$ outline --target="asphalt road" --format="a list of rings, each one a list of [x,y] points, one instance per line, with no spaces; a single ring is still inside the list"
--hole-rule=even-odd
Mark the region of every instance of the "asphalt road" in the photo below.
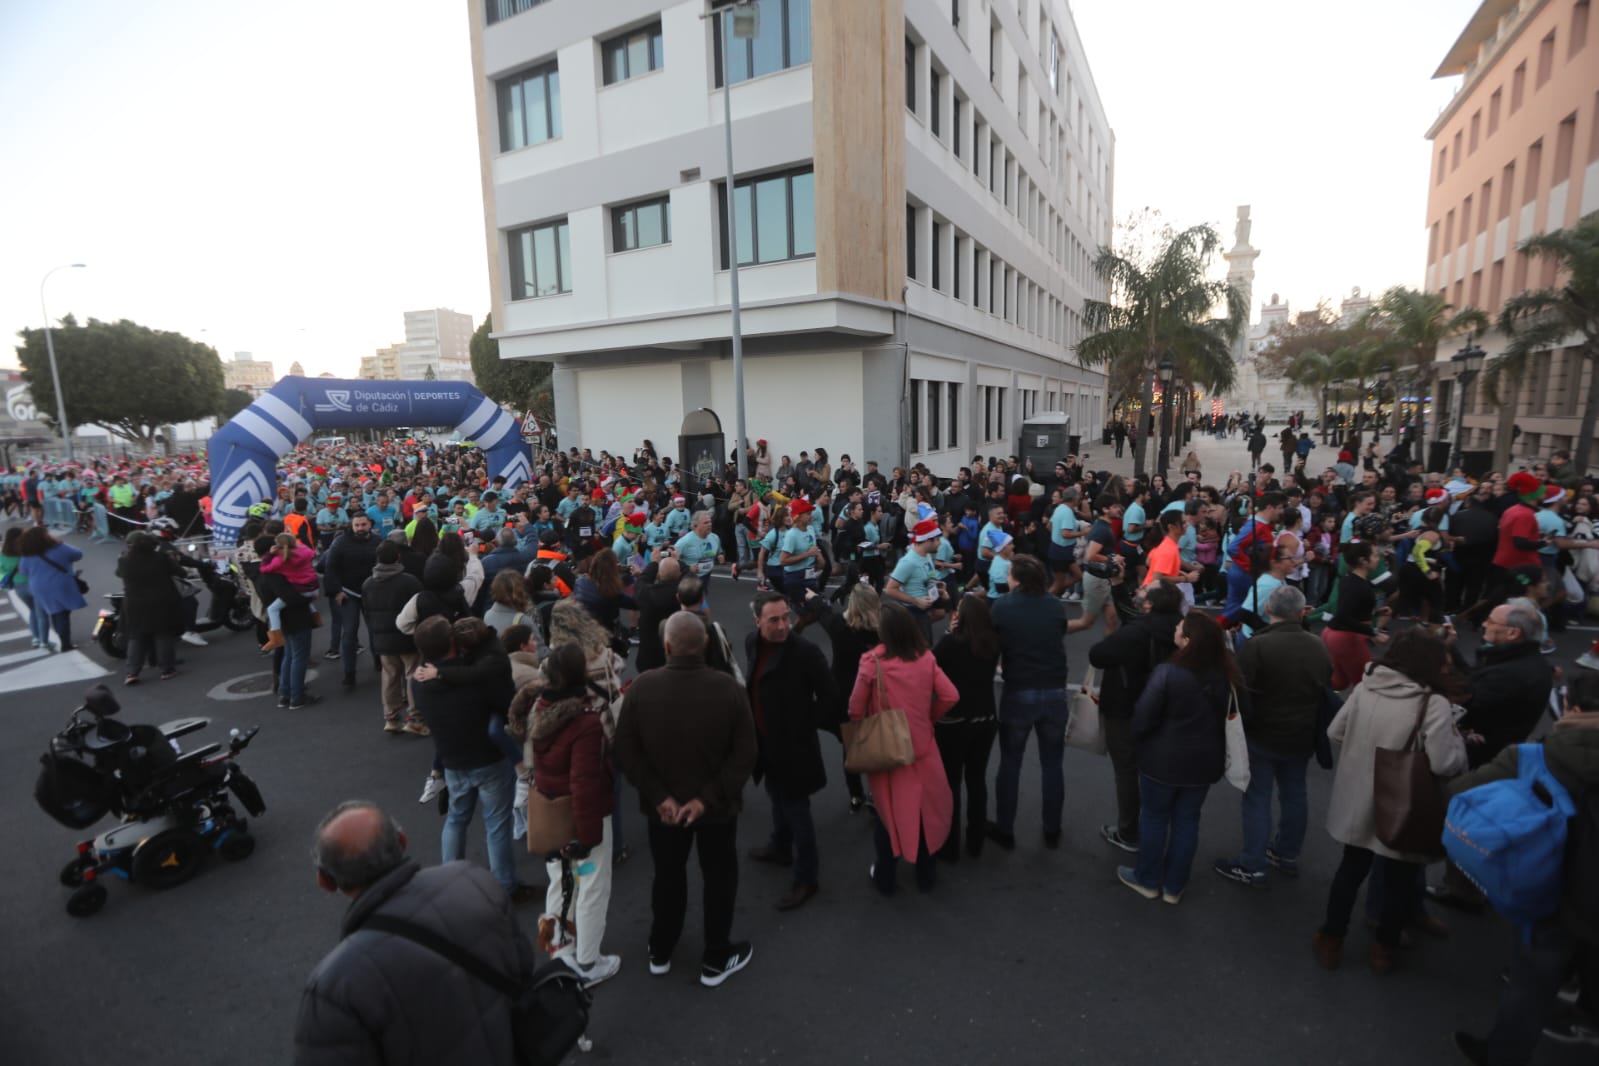
[[[1379,980],[1362,963],[1368,935],[1356,925],[1344,970],[1330,975],[1313,964],[1308,941],[1320,919],[1338,850],[1322,829],[1330,775],[1312,768],[1312,823],[1301,878],[1256,891],[1216,878],[1208,864],[1239,845],[1239,794],[1220,783],[1209,793],[1194,880],[1180,907],[1142,901],[1113,878],[1120,855],[1101,842],[1096,828],[1113,815],[1110,766],[1099,758],[1068,752],[1066,838],[1057,852],[1039,843],[1037,766],[1028,755],[1016,851],[942,869],[937,892],[920,897],[903,870],[899,897],[885,901],[869,888],[870,822],[850,815],[838,774],[816,801],[823,892],[801,911],[780,916],[771,905],[788,888],[783,872],[743,863],[735,933],[755,943],[752,965],[716,991],[697,986],[697,902],[670,977],[649,978],[644,962],[650,871],[640,816],[630,794],[622,825],[634,857],[617,872],[605,945],[624,959],[620,976],[598,989],[587,1062],[991,1062],[1423,1064],[1457,1062],[1448,1036],[1454,1028],[1486,1029],[1511,936],[1496,919],[1445,915],[1455,934],[1406,953],[1399,973]],[[207,714],[213,726],[192,740],[223,739],[231,726],[263,727],[240,761],[262,788],[269,811],[251,824],[259,846],[242,864],[211,863],[195,880],[163,894],[116,882],[105,910],[87,921],[68,917],[56,875],[78,836],[46,817],[30,799],[39,754],[73,708],[85,681],[79,674],[23,690],[0,665],[0,774],[12,798],[0,811],[0,835],[18,866],[0,888],[6,964],[0,967],[0,1062],[29,1066],[104,1060],[248,1065],[286,1062],[303,978],[335,941],[343,902],[315,889],[308,850],[316,820],[339,800],[359,796],[382,803],[408,827],[413,855],[437,858],[439,815],[415,802],[432,755],[428,741],[382,734],[375,676],[364,666],[356,690],[344,694],[332,669],[311,685],[325,701],[297,712],[276,709],[268,693],[219,700],[219,685],[247,689],[265,665],[247,634],[218,633],[210,648],[184,647],[180,678],[121,689],[119,668],[91,649],[84,659],[107,671],[130,723]],[[712,610],[741,642],[751,585],[716,582]],[[94,599],[113,586],[114,548],[90,548],[85,567]],[[749,788],[740,845],[762,844],[769,825],[763,796]],[[1557,661],[1569,664],[1592,634],[1565,635]],[[1071,639],[1072,676],[1080,676],[1091,634]],[[1593,1061],[1544,1047],[1541,1066]],[[481,830],[474,828],[469,855],[483,861]],[[542,870],[522,856],[525,877],[542,881]],[[92,611],[75,620],[85,647]],[[837,748],[823,740],[832,774]]]

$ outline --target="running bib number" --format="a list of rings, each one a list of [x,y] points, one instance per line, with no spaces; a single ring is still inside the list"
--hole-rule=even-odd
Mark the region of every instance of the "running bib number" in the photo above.
[[[695,572],[700,575],[709,575],[712,571],[714,560],[706,558],[695,565]]]
[[[593,536],[593,531],[592,527],[579,527],[579,533],[580,537],[589,538]]]
[[[804,572],[804,580],[813,581],[818,579],[818,569],[813,565],[807,568]]]

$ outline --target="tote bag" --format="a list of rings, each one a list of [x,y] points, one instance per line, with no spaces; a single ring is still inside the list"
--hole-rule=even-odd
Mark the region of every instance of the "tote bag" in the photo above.
[[[570,795],[552,798],[542,794],[536,787],[529,790],[527,808],[527,847],[529,853],[545,859],[558,852],[575,839],[576,831],[575,816]]]
[[[1251,776],[1246,736],[1238,705],[1236,690],[1230,687],[1228,708],[1225,724],[1225,776],[1227,781],[1242,792],[1248,789]]]
[[[1373,793],[1376,836],[1383,845],[1399,853],[1432,856],[1443,855],[1442,839],[1446,809],[1442,790],[1432,772],[1427,754],[1421,744],[1420,736],[1431,691],[1423,691],[1414,727],[1404,747],[1398,750],[1378,747],[1375,751]]]
[[[1104,754],[1108,748],[1102,727],[1099,702],[1099,689],[1095,684],[1098,672],[1090,666],[1079,689],[1072,695],[1070,711],[1066,734],[1066,745],[1095,754]]]
[[[908,722],[904,710],[885,707],[885,687],[880,660],[874,658],[876,669],[876,709],[865,714],[861,720],[844,722],[842,727],[845,749],[845,767],[847,771],[859,773],[883,772],[911,765],[915,758]]]

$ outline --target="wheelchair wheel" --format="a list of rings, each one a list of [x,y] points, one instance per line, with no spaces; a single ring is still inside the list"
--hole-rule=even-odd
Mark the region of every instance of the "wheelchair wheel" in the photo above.
[[[248,857],[253,853],[255,846],[255,840],[253,836],[243,832],[238,832],[226,838],[217,849],[218,854],[224,861],[231,862],[240,861]]]
[[[174,887],[191,878],[200,869],[206,848],[198,836],[187,830],[172,830],[158,834],[139,845],[132,858],[132,881],[157,890]]]
[[[59,875],[60,882],[64,887],[75,888],[83,884],[84,872],[92,863],[86,863],[80,858],[75,858],[62,868]]]
[[[108,894],[106,888],[97,882],[81,885],[68,899],[66,908],[71,917],[86,918],[98,913],[106,901]]]

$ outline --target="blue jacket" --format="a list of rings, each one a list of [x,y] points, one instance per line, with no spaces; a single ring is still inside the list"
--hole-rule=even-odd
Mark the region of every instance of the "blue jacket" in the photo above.
[[[20,571],[27,580],[27,587],[39,609],[47,614],[80,609],[87,605],[85,598],[78,590],[73,565],[84,557],[82,552],[69,544],[57,543],[43,556],[24,556],[21,560]]]

